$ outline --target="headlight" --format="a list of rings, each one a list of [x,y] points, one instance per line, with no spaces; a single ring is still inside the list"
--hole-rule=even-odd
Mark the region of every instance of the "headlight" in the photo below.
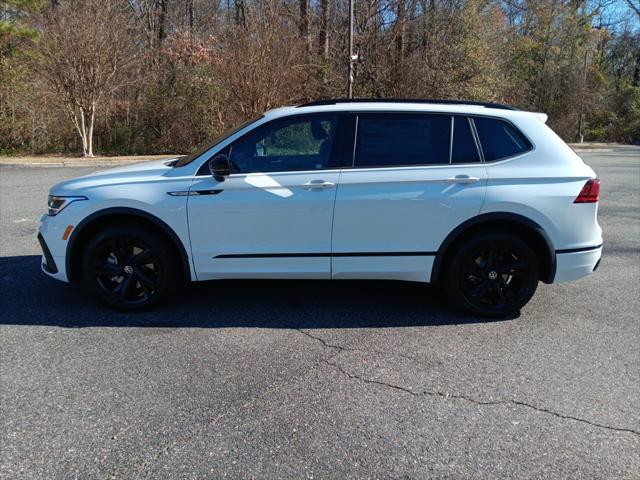
[[[82,200],[87,200],[87,198],[83,196],[60,196],[48,195],[48,216],[55,216],[67,206],[71,203]]]

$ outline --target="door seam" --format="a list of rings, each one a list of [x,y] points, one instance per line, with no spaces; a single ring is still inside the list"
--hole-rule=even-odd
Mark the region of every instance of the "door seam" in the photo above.
[[[343,169],[340,169],[338,173],[333,203],[332,218],[331,222],[330,243],[330,255],[329,259],[330,263],[330,275],[329,280],[333,280],[333,251],[334,229],[335,211],[337,207],[337,198],[338,190],[340,187],[340,182]]]
[[[185,209],[187,229],[187,233],[189,242],[190,259],[192,267],[193,276],[195,279],[195,281],[199,281],[196,266],[193,250],[193,246],[191,237],[190,218],[190,199],[191,195],[187,195]],[[196,178],[192,178],[189,186],[187,191],[190,193],[196,182]]]

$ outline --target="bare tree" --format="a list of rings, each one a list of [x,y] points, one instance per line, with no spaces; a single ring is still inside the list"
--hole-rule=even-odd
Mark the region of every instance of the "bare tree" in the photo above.
[[[167,10],[167,0],[129,0],[131,12],[136,18],[141,27],[146,39],[146,43],[149,48],[154,48],[160,46],[163,40],[166,36]]]
[[[57,7],[44,14],[44,29],[47,40],[40,43],[40,65],[47,83],[57,98],[64,106],[81,140],[83,156],[93,157],[93,136],[96,114],[98,106],[120,88],[130,81],[129,70],[135,59],[131,46],[131,37],[126,4],[119,2],[102,2],[98,0],[88,0],[84,2],[63,2]]]
[[[277,12],[266,13],[263,18],[247,16],[246,21],[247,28],[251,33],[251,37],[246,35],[244,27],[235,27],[225,32],[225,44],[227,48],[216,51],[212,58],[212,65],[229,96],[226,115],[232,116],[237,112],[236,121],[252,117],[265,110],[272,108],[276,105],[299,100],[302,96],[302,90],[307,82],[308,76],[305,71],[305,59],[306,43],[297,42],[299,32],[293,32],[278,22]],[[282,71],[286,71],[287,75],[282,75]]]
[[[640,18],[640,1],[636,0],[626,0],[626,2],[630,8],[634,11],[639,18]]]
[[[344,96],[348,43],[348,1],[338,0],[13,0],[0,7],[0,149],[43,151],[74,149],[74,128],[82,142],[84,155],[93,154],[93,144],[119,152],[182,152],[267,108],[325,97]],[[365,60],[357,66],[354,94],[363,97],[413,97],[461,98],[503,101],[527,109],[544,110],[549,116],[549,125],[565,138],[573,138],[583,105],[585,138],[640,142],[640,115],[636,106],[640,87],[640,32],[638,26],[639,0],[355,0],[355,42]],[[21,25],[34,33],[16,41],[9,33]],[[33,57],[40,58],[40,71],[33,70]]]

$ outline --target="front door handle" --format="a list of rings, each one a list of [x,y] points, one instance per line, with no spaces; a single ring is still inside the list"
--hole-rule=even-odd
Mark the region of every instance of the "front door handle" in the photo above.
[[[481,180],[477,177],[473,177],[465,174],[460,174],[462,175],[457,175],[448,179],[448,183],[457,184],[455,183],[464,184],[475,183]]]
[[[335,183],[322,180],[313,180],[303,184],[302,187],[306,189],[329,189],[334,187]]]

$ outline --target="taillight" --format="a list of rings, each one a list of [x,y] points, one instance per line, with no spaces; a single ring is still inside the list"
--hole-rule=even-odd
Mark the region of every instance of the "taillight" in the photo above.
[[[600,185],[600,181],[596,178],[587,181],[581,190],[574,203],[594,203],[599,201]]]

